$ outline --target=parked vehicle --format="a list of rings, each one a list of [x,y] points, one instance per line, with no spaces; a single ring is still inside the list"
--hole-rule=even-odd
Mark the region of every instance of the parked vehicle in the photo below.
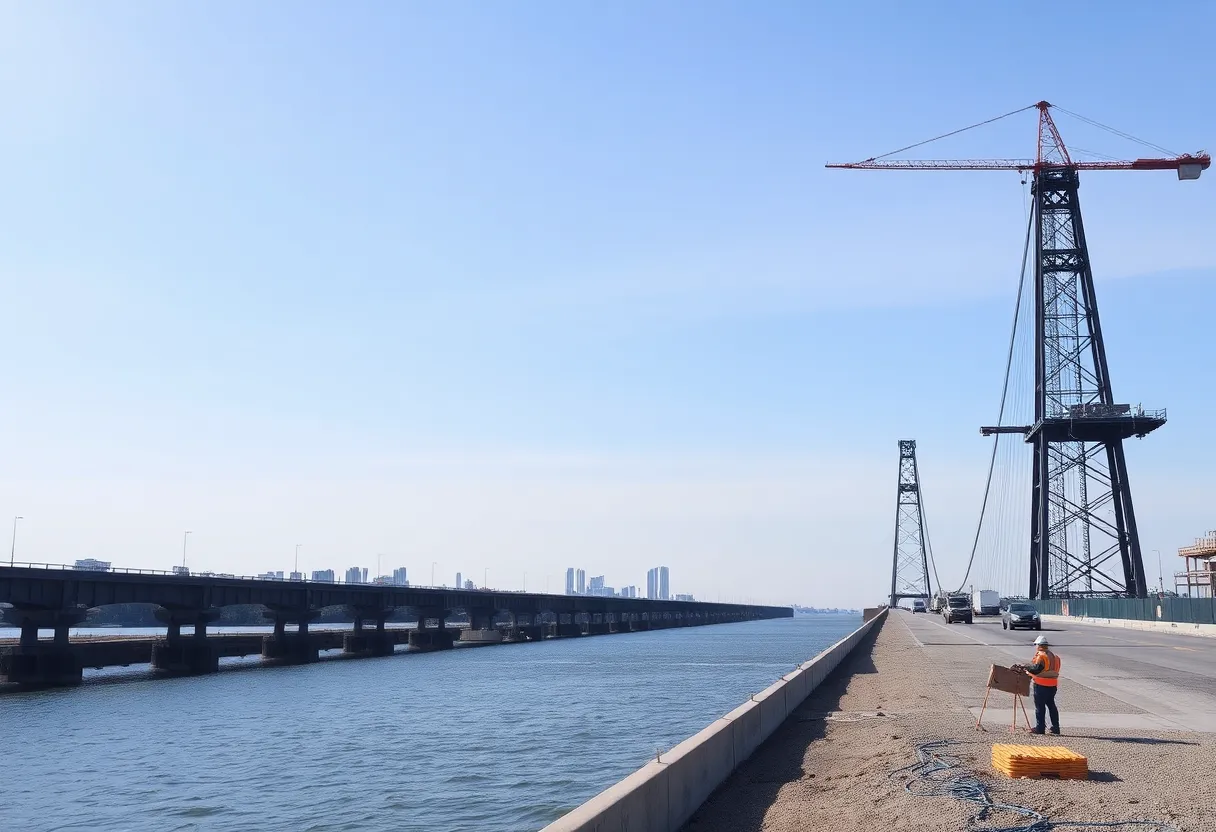
[[[912,603],[912,613],[926,613],[926,602],[922,599],[914,599]]]
[[[947,598],[947,602],[942,608],[942,615],[946,624],[952,624],[960,621],[969,624],[973,624],[973,616],[970,597],[965,595],[952,595]]]
[[[1011,630],[1018,628],[1041,630],[1041,621],[1038,611],[1033,605],[1023,602],[1011,602],[1002,613],[1002,628]]]
[[[979,615],[988,615],[995,616],[1000,614],[1001,610],[999,593],[992,590],[979,590],[973,592],[972,599],[972,609],[974,614]]]

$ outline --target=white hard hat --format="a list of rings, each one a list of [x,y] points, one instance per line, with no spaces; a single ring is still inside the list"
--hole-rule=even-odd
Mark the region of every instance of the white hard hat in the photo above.
[[[1044,636],[1039,636],[1033,641],[1034,645],[1039,646],[1048,646],[1050,641]]]

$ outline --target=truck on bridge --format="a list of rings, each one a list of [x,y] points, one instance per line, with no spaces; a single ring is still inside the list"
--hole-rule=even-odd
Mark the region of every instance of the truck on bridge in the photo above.
[[[999,615],[1001,607],[1000,600],[1000,594],[992,590],[978,590],[973,592],[972,597],[972,608],[975,615],[994,616]]]

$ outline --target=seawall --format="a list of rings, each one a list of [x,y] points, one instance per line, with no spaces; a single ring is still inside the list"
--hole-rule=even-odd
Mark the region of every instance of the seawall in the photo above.
[[[884,610],[868,611],[861,627],[713,723],[544,828],[544,832],[677,832],[704,801],[747,759],[826,678],[888,612]]]

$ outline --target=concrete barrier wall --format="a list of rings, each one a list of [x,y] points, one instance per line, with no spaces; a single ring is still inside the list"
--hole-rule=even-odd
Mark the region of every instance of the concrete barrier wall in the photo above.
[[[1047,623],[1081,623],[1130,629],[1205,637],[1216,637],[1216,624],[1197,624],[1159,621],[1147,621],[1132,619],[1116,619],[1075,616],[1042,615],[1041,619]]]
[[[829,675],[887,613],[884,608],[858,629],[710,725],[546,827],[542,832],[677,832],[709,796],[748,758]]]

